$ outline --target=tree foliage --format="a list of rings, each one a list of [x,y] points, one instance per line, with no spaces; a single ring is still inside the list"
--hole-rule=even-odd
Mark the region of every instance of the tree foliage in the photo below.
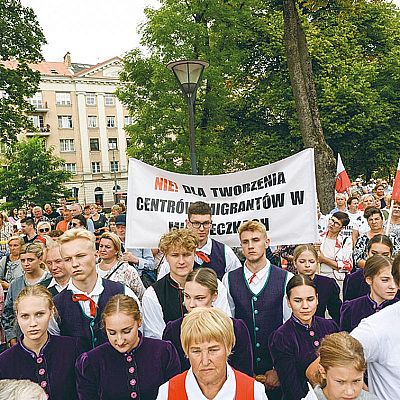
[[[53,203],[57,202],[60,197],[64,197],[66,190],[64,183],[72,176],[67,172],[61,169],[64,160],[54,156],[52,148],[46,149],[44,139],[39,137],[33,137],[17,143],[10,149],[8,156],[8,166],[0,170],[0,197],[6,197],[6,202],[1,206],[4,208],[11,208],[18,207],[32,203],[38,204]]]
[[[1,0],[0,5],[0,30],[1,34],[0,47],[0,141],[10,143],[15,141],[18,133],[23,129],[31,127],[26,115],[32,109],[26,98],[32,96],[36,93],[40,79],[40,74],[29,67],[28,63],[36,63],[42,61],[41,47],[46,41],[35,15],[32,9],[21,5],[20,0]]]
[[[162,0],[159,10],[146,10],[147,22],[142,26],[143,43],[150,51],[145,55],[134,49],[125,59],[125,68],[121,78],[127,83],[120,89],[120,97],[128,106],[135,122],[128,130],[133,139],[128,154],[151,164],[171,170],[189,172],[190,168],[186,104],[172,75],[164,66],[171,60],[196,58],[208,61],[211,66],[205,71],[196,106],[196,133],[198,158],[201,173],[218,173],[259,166],[282,158],[302,149],[304,145],[290,83],[283,39],[284,29],[281,0]],[[323,131],[326,139],[335,152],[340,152],[347,168],[353,176],[360,174],[370,175],[375,169],[395,167],[400,148],[398,91],[400,42],[399,13],[394,6],[383,1],[349,0],[298,0],[298,9],[310,53]]]

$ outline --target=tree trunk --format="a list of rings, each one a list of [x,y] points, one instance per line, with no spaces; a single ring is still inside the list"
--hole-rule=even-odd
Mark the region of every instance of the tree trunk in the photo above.
[[[328,145],[325,140],[320,120],[315,86],[313,76],[311,62],[307,47],[306,38],[301,23],[296,5],[295,0],[283,0],[284,26],[284,39],[289,73],[303,142],[305,147],[315,149],[315,158],[317,190],[322,212],[326,213],[334,206],[334,186],[336,170],[336,162],[332,150]]]

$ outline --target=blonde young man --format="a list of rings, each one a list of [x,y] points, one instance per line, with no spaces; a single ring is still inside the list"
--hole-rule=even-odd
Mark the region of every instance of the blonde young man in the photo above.
[[[202,201],[198,201],[191,204],[188,210],[188,217],[186,221],[186,226],[197,236],[198,242],[195,257],[195,267],[208,267],[214,270],[220,280],[226,273],[242,266],[238,258],[230,247],[214,239],[210,238],[210,231],[212,227],[212,211],[210,205]],[[160,268],[158,279],[160,279],[169,272],[169,267],[168,262],[164,261]]]
[[[279,327],[290,317],[291,313],[285,298],[285,291],[286,285],[292,274],[273,265],[266,259],[266,251],[270,242],[264,225],[257,221],[248,221],[239,226],[239,235],[243,253],[246,258],[245,265],[241,268],[228,273],[223,277],[223,282],[228,289],[228,296],[233,316],[243,320],[246,324],[252,340],[254,359],[254,370],[259,380],[265,384],[267,391],[268,399],[281,399],[279,378],[273,367],[272,359],[268,347],[268,339],[271,333]]]
[[[59,240],[61,247],[61,254],[63,258],[65,267],[71,278],[66,288],[53,298],[60,317],[55,333],[67,336],[79,337],[85,352],[107,341],[107,338],[101,326],[101,313],[110,298],[117,294],[126,294],[133,298],[140,304],[136,295],[123,284],[103,279],[96,273],[96,257],[95,238],[94,234],[86,230],[72,229],[62,235]]]
[[[142,299],[143,315],[143,328],[145,336],[161,339],[167,322],[175,320],[182,317],[187,313],[183,303],[183,288],[187,277],[194,267],[195,253],[198,243],[198,238],[190,229],[181,229],[179,230],[174,230],[162,236],[160,243],[160,249],[164,254],[170,266],[170,272],[151,286],[147,288]],[[227,296],[226,289],[219,280],[218,285],[218,297],[214,304],[218,308],[230,315],[230,311]]]

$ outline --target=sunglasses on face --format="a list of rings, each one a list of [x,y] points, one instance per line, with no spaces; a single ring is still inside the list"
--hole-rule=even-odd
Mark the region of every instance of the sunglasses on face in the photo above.
[[[40,228],[39,231],[41,233],[45,233],[50,232],[50,228]]]

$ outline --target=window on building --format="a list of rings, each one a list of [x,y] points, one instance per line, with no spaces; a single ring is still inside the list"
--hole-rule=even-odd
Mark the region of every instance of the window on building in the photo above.
[[[91,163],[92,167],[92,172],[93,174],[100,173],[101,171],[101,166],[100,162],[93,162]]]
[[[114,150],[112,149],[116,150],[118,147],[118,145],[117,138],[109,138],[108,140],[109,150]]]
[[[65,163],[64,166],[64,170],[68,172],[71,172],[72,174],[76,174],[76,163]]]
[[[71,152],[75,151],[74,139],[60,139],[60,152]]]
[[[99,145],[99,139],[97,138],[90,138],[90,151],[98,151],[100,150]]]
[[[42,94],[41,92],[37,92],[33,97],[29,99],[29,103],[35,107],[36,108],[42,108],[43,106]]]
[[[69,92],[56,92],[56,104],[59,105],[71,105],[71,97]]]
[[[104,101],[106,106],[111,106],[115,105],[115,96],[112,94],[105,94],[104,97]]]
[[[87,93],[86,96],[86,105],[93,106],[91,105],[96,105],[96,95],[93,93]]]
[[[126,139],[126,143],[127,147],[130,147],[132,143],[132,138],[131,137],[127,137]]]
[[[124,126],[132,125],[134,122],[134,117],[130,116],[124,116]]]
[[[73,127],[72,120],[72,116],[58,116],[58,127],[62,129],[68,129]]]
[[[115,116],[107,116],[106,118],[106,122],[107,128],[114,128],[116,127],[115,120]]]
[[[119,161],[111,161],[110,164],[110,172],[118,172],[119,170]]]
[[[97,126],[97,116],[88,116],[88,127],[91,128],[97,128],[98,124]]]
[[[29,119],[32,123],[34,127],[34,128],[39,129],[44,127],[44,120],[43,116],[35,115],[27,117],[29,118]]]

